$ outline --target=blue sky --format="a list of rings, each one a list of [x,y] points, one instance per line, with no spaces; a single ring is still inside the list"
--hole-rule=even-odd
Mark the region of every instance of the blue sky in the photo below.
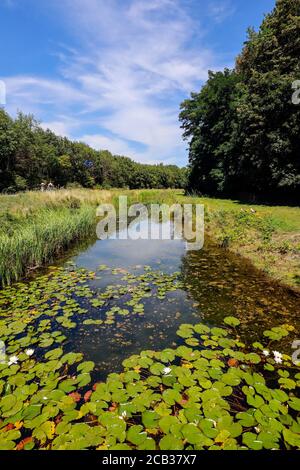
[[[197,91],[206,80],[208,69],[215,70],[233,66],[235,57],[239,53],[246,38],[246,31],[249,26],[259,27],[265,13],[272,11],[276,0],[171,0],[0,0],[0,25],[1,61],[0,78],[5,81],[7,89],[7,111],[14,115],[17,110],[33,113],[45,128],[50,128],[59,134],[83,141],[98,149],[107,149],[117,154],[127,155],[138,161],[173,163],[183,166],[187,163],[186,143],[182,143],[180,125],[178,121],[179,104],[193,91]]]

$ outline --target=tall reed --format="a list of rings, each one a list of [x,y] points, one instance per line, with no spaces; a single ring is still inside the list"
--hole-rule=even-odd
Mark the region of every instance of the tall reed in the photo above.
[[[93,228],[95,225],[95,209],[91,206],[85,206],[78,209],[73,209],[65,208],[57,210],[46,209],[40,211],[37,217],[29,221],[24,221],[24,224],[19,223],[15,229],[13,234],[9,235],[4,233],[0,234],[0,276],[3,286],[17,280],[25,274],[28,269],[38,267],[52,260],[72,243],[78,240],[83,239],[92,233]]]
[[[5,285],[17,280],[24,276],[28,270],[41,266],[51,261],[72,243],[85,238],[92,233],[96,223],[96,207],[101,203],[109,203],[118,204],[118,196],[123,195],[128,196],[128,203],[156,201],[160,193],[166,195],[167,191],[156,191],[102,190],[71,189],[48,192],[29,192],[12,195],[0,195],[0,284]]]

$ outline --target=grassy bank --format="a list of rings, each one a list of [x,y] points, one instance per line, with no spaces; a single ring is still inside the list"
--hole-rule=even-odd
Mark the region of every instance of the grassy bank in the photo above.
[[[18,279],[25,274],[27,270],[40,266],[50,261],[73,242],[86,237],[93,231],[95,222],[95,209],[99,203],[116,202],[119,195],[124,194],[128,196],[130,202],[157,203],[204,203],[206,213],[206,233],[213,237],[219,244],[250,259],[255,265],[277,280],[295,288],[300,287],[300,208],[245,205],[234,201],[203,198],[186,197],[180,190],[145,190],[135,191],[113,190],[109,191],[75,189],[51,192],[52,193],[30,192],[10,196],[4,195],[0,197],[0,275],[5,284]]]
[[[257,205],[243,204],[237,201],[219,199],[192,197],[184,196],[182,192],[178,191],[164,192],[149,192],[143,195],[143,199],[148,202],[183,203],[199,203],[204,204],[206,217],[205,224],[205,232],[215,240],[221,246],[247,258],[257,267],[276,280],[298,290],[300,289],[300,207],[294,207]]]
[[[300,288],[300,208],[256,206],[250,208],[244,206],[227,211],[221,208],[217,211],[212,211],[212,230],[213,234],[222,244],[223,240],[228,240],[229,248],[245,257],[250,259],[257,267],[267,273],[269,276],[294,288]]]
[[[26,274],[27,271],[41,266],[51,261],[72,243],[85,238],[91,233],[95,225],[95,208],[100,201],[99,194],[87,191],[62,191],[50,193],[39,193],[35,192],[20,194],[13,196],[0,196],[0,276],[4,284],[8,284]],[[104,201],[110,199],[113,195],[103,192],[102,197]]]
[[[207,212],[207,227],[208,231],[218,243],[251,260],[253,264],[273,278],[294,288],[300,288],[300,208],[275,206],[245,205],[229,201],[203,199]]]
[[[51,262],[74,242],[84,239],[94,232],[96,220],[96,207],[101,203],[116,203],[120,194],[127,194],[130,202],[138,202],[140,195],[139,191],[112,190],[108,191],[74,189],[49,192],[29,192],[12,195],[0,195],[0,275],[1,283],[6,285],[19,279],[30,271]]]

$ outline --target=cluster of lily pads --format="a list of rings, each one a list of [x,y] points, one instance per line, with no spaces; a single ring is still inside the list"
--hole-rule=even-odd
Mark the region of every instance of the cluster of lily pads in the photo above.
[[[170,274],[163,273],[162,271],[152,270],[149,266],[145,266],[143,273],[139,275],[131,273],[123,269],[116,268],[111,271],[113,275],[121,275],[120,282],[109,285],[101,292],[96,292],[90,300],[91,307],[102,309],[99,314],[105,313],[104,318],[88,319],[82,322],[87,325],[100,325],[105,324],[110,325],[115,323],[117,315],[126,316],[131,314],[140,315],[144,315],[144,306],[143,301],[153,296],[159,300],[165,300],[167,294],[183,287],[183,283],[179,279],[180,273],[177,272]],[[106,266],[102,265],[98,268],[102,271],[110,269]],[[122,302],[122,306],[116,304],[120,301]]]
[[[0,450],[67,449],[127,450],[136,449],[143,450],[300,449],[300,400],[297,394],[300,382],[300,368],[274,346],[294,329],[286,324],[265,332],[266,346],[257,342],[250,347],[243,344],[238,334],[239,320],[233,317],[227,317],[223,328],[184,324],[178,329],[178,346],[160,351],[144,351],[125,360],[123,372],[110,374],[105,382],[97,383],[94,378],[95,363],[85,360],[81,352],[66,352],[67,330],[77,327],[78,322],[98,321],[88,318],[91,306],[99,312],[99,322],[112,324],[116,315],[143,314],[142,300],[154,294],[163,300],[168,293],[181,287],[177,274],[165,275],[147,268],[142,274],[136,275],[116,269],[111,274],[121,275],[120,283],[95,292],[89,286],[98,274],[71,268],[67,270],[57,268],[29,283],[19,283],[0,292],[0,338],[6,345],[6,357],[0,356]],[[121,298],[123,309],[116,304]]]
[[[255,343],[250,352],[241,341],[225,328],[211,328],[202,324],[181,326],[177,334],[189,344],[159,352],[145,351],[124,360],[124,372],[110,374],[105,382],[93,384],[91,374],[95,364],[83,360],[82,354],[72,353],[64,354],[62,347],[49,350],[38,362],[34,357],[34,349],[19,355],[18,363],[0,365],[0,449],[32,449],[79,450],[83,449],[112,450],[180,450],[291,449],[300,448],[300,399],[295,395],[300,382],[300,373],[287,355],[265,349],[260,343]],[[269,338],[273,336],[280,337],[289,333],[290,327],[285,326],[265,333]],[[239,324],[237,319],[229,317],[224,322],[234,328]],[[198,346],[190,347],[191,339]]]
[[[50,274],[44,275],[29,283],[18,283],[1,291],[0,296],[0,339],[5,343],[7,352],[10,355],[26,348],[36,347],[43,349],[62,343],[67,339],[62,329],[76,328],[75,316],[87,313],[87,309],[82,308],[75,298],[76,295],[92,295],[87,284],[88,280],[94,279],[95,273],[79,270],[66,271],[62,268],[52,269]]]
[[[152,271],[149,267],[145,267],[145,272],[140,275],[135,275],[123,270],[112,270],[112,274],[121,275],[120,283],[116,283],[108,286],[100,292],[90,287],[89,282],[100,277],[96,273],[72,267],[67,270],[63,268],[53,268],[50,274],[43,275],[28,283],[18,283],[1,291],[0,296],[0,339],[5,342],[9,354],[15,353],[19,348],[31,347],[34,345],[40,348],[47,348],[58,343],[63,343],[66,339],[65,333],[69,329],[73,329],[80,323],[88,325],[111,325],[115,323],[117,317],[132,314],[144,315],[144,306],[142,301],[154,295],[160,300],[164,300],[168,292],[175,291],[183,286],[179,280],[179,273],[167,274],[157,271]],[[101,266],[100,271],[109,268]],[[122,302],[122,307],[117,304]]]

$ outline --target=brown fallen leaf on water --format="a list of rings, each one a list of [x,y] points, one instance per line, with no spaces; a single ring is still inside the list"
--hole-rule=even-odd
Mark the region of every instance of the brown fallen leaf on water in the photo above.
[[[229,359],[227,363],[229,367],[238,367],[239,365],[239,364],[238,360],[232,358],[230,359]]]
[[[110,411],[114,412],[117,408],[118,407],[117,403],[112,403],[112,405],[113,406],[109,407],[109,411]]]
[[[188,400],[187,399],[183,399],[179,402],[181,406],[185,406],[188,402]]]
[[[73,399],[73,401],[76,403],[80,401],[81,399],[81,394],[77,392],[73,392],[68,395]]]
[[[84,417],[84,422],[88,423],[91,427],[97,426],[99,424],[98,419],[98,417],[90,413]]]
[[[58,425],[62,420],[62,415],[58,415],[55,419],[56,420],[54,420],[56,425]]]
[[[10,423],[8,424],[7,424],[3,430],[3,432],[5,432],[13,430],[15,428],[14,424]]]
[[[95,383],[92,388],[93,388],[93,391],[96,391],[97,387],[100,383],[100,382],[96,383]]]
[[[185,406],[188,402],[189,398],[187,394],[184,393],[182,396],[182,398],[179,403],[181,406]]]
[[[94,391],[90,390],[86,392],[84,396],[84,400],[85,402],[89,401],[90,398],[93,392]]]
[[[158,434],[159,434],[160,430],[156,428],[150,429],[146,428],[145,430],[147,433],[148,434],[155,436]]]
[[[28,444],[32,442],[33,440],[32,436],[30,437],[28,437],[23,440],[19,443],[17,445],[15,449],[15,450],[20,451],[24,450],[24,447]]]

